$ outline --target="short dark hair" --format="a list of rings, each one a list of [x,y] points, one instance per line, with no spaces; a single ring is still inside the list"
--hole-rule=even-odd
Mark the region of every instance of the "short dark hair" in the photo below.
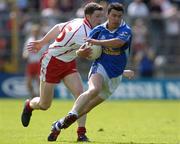
[[[122,4],[118,3],[111,3],[110,5],[109,3],[108,10],[108,15],[110,13],[112,9],[119,11],[122,11],[124,14],[124,6]]]
[[[87,14],[91,15],[95,12],[93,11],[99,10],[101,10],[99,11],[103,10],[103,7],[97,3],[91,2],[92,3],[88,3],[85,7],[84,10],[84,14],[87,15]]]

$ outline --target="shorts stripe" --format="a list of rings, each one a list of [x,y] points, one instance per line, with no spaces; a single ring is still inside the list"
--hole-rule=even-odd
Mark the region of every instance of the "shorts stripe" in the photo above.
[[[45,54],[42,59],[41,62],[41,67],[40,76],[40,80],[45,81],[46,79],[46,78],[45,75],[46,77],[47,67],[48,65],[52,56],[50,56],[47,54]]]

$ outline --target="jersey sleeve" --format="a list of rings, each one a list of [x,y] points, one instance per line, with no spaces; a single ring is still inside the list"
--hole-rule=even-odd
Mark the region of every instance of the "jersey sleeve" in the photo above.
[[[60,31],[69,23],[71,22],[64,22],[66,23],[62,23],[58,24],[59,30]]]
[[[119,39],[125,42],[131,41],[130,40],[132,36],[131,30],[126,28],[124,28],[124,29],[120,31],[117,37]]]

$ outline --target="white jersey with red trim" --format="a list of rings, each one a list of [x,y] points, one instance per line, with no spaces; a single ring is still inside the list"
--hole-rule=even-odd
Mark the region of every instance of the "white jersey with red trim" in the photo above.
[[[59,28],[60,32],[56,39],[55,40],[49,47],[48,51],[48,55],[50,55],[56,57],[56,58],[65,62],[69,62],[73,60],[77,57],[75,51],[86,41],[83,39],[87,38],[88,35],[92,28],[91,27],[91,26],[87,20],[88,19],[74,19],[74,20],[64,23],[59,24]]]

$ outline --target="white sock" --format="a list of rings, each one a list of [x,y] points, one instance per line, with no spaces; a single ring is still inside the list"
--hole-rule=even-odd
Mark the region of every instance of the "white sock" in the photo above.
[[[58,122],[55,123],[55,127],[59,132],[60,130],[60,129],[58,125]],[[60,121],[60,123],[61,123],[61,122]]]

